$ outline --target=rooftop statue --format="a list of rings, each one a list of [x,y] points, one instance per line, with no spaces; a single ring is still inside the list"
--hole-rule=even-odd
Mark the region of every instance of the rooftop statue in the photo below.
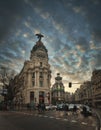
[[[41,40],[41,38],[44,37],[43,35],[39,33],[40,34],[36,34],[36,35],[39,40],[40,42]]]

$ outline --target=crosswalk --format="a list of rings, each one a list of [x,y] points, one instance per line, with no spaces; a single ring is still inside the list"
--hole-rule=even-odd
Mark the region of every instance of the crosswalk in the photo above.
[[[69,115],[64,115],[64,113],[62,112],[46,112],[41,114],[35,113],[31,112],[33,113],[27,112],[20,112],[26,115],[33,116],[35,116],[43,118],[47,118],[59,120],[63,121],[67,122],[65,121],[73,123],[78,123],[82,125],[86,125],[94,127],[96,127],[97,123],[96,120],[93,119],[93,117],[84,118],[81,114],[75,116],[74,114],[74,116],[70,113],[67,114]]]

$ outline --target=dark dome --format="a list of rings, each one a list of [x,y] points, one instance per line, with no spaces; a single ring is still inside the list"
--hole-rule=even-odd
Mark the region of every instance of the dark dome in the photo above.
[[[62,80],[62,77],[56,77],[55,80]]]
[[[60,77],[60,73],[57,73],[57,78],[56,76],[55,80],[62,80],[62,77]]]
[[[33,46],[32,51],[36,51],[38,49],[42,49],[46,51],[47,53],[47,50],[43,43],[40,41],[38,41],[38,43],[37,41],[35,46]]]

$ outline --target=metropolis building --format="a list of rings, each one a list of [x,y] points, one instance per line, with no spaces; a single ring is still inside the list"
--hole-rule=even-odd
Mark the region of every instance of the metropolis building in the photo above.
[[[40,34],[37,34],[38,38],[38,40],[34,46],[33,47],[31,51],[30,58],[30,60],[26,61],[25,62],[23,67],[21,71],[14,79],[13,83],[14,101],[17,104],[26,104],[34,102],[35,103],[44,102],[45,104],[49,104],[51,102],[50,99],[50,90],[51,82],[50,84],[51,77],[50,64],[49,66],[48,59],[48,52],[46,48],[40,39],[44,36]]]

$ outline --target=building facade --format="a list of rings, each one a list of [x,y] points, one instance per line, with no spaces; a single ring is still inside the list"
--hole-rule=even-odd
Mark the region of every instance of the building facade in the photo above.
[[[68,103],[72,103],[72,97],[73,95],[69,92],[65,92],[65,102]]]
[[[55,82],[52,87],[51,90],[51,94],[52,102],[53,104],[60,103],[65,101],[65,93],[64,86],[62,82],[62,77],[60,77],[60,73],[57,73],[57,77],[55,78]]]
[[[38,34],[38,36],[39,40],[36,42],[35,47],[34,45],[31,51],[30,58],[30,60],[29,61],[25,61],[24,64],[24,65],[20,73],[17,75],[15,77],[12,84],[13,84],[14,100],[12,101],[16,104],[27,104],[44,102],[46,104],[50,103],[50,90],[51,82],[50,84],[51,78],[51,73],[50,66],[48,62],[48,52],[46,48],[43,43],[42,43],[40,34]]]
[[[93,100],[93,106],[98,107],[100,107],[101,109],[101,70],[94,70],[92,74],[91,80],[93,89],[92,92],[93,90],[92,102]]]
[[[90,106],[101,108],[101,70],[95,70],[92,72],[91,81],[87,81],[83,83],[80,87],[80,88],[75,91],[75,102],[80,103],[86,104],[88,105],[92,105]]]
[[[75,92],[75,100],[78,104],[79,103],[90,105],[92,104],[92,94],[93,96],[92,92],[92,88],[91,81],[87,81],[83,83],[80,87],[81,88],[78,88]]]

